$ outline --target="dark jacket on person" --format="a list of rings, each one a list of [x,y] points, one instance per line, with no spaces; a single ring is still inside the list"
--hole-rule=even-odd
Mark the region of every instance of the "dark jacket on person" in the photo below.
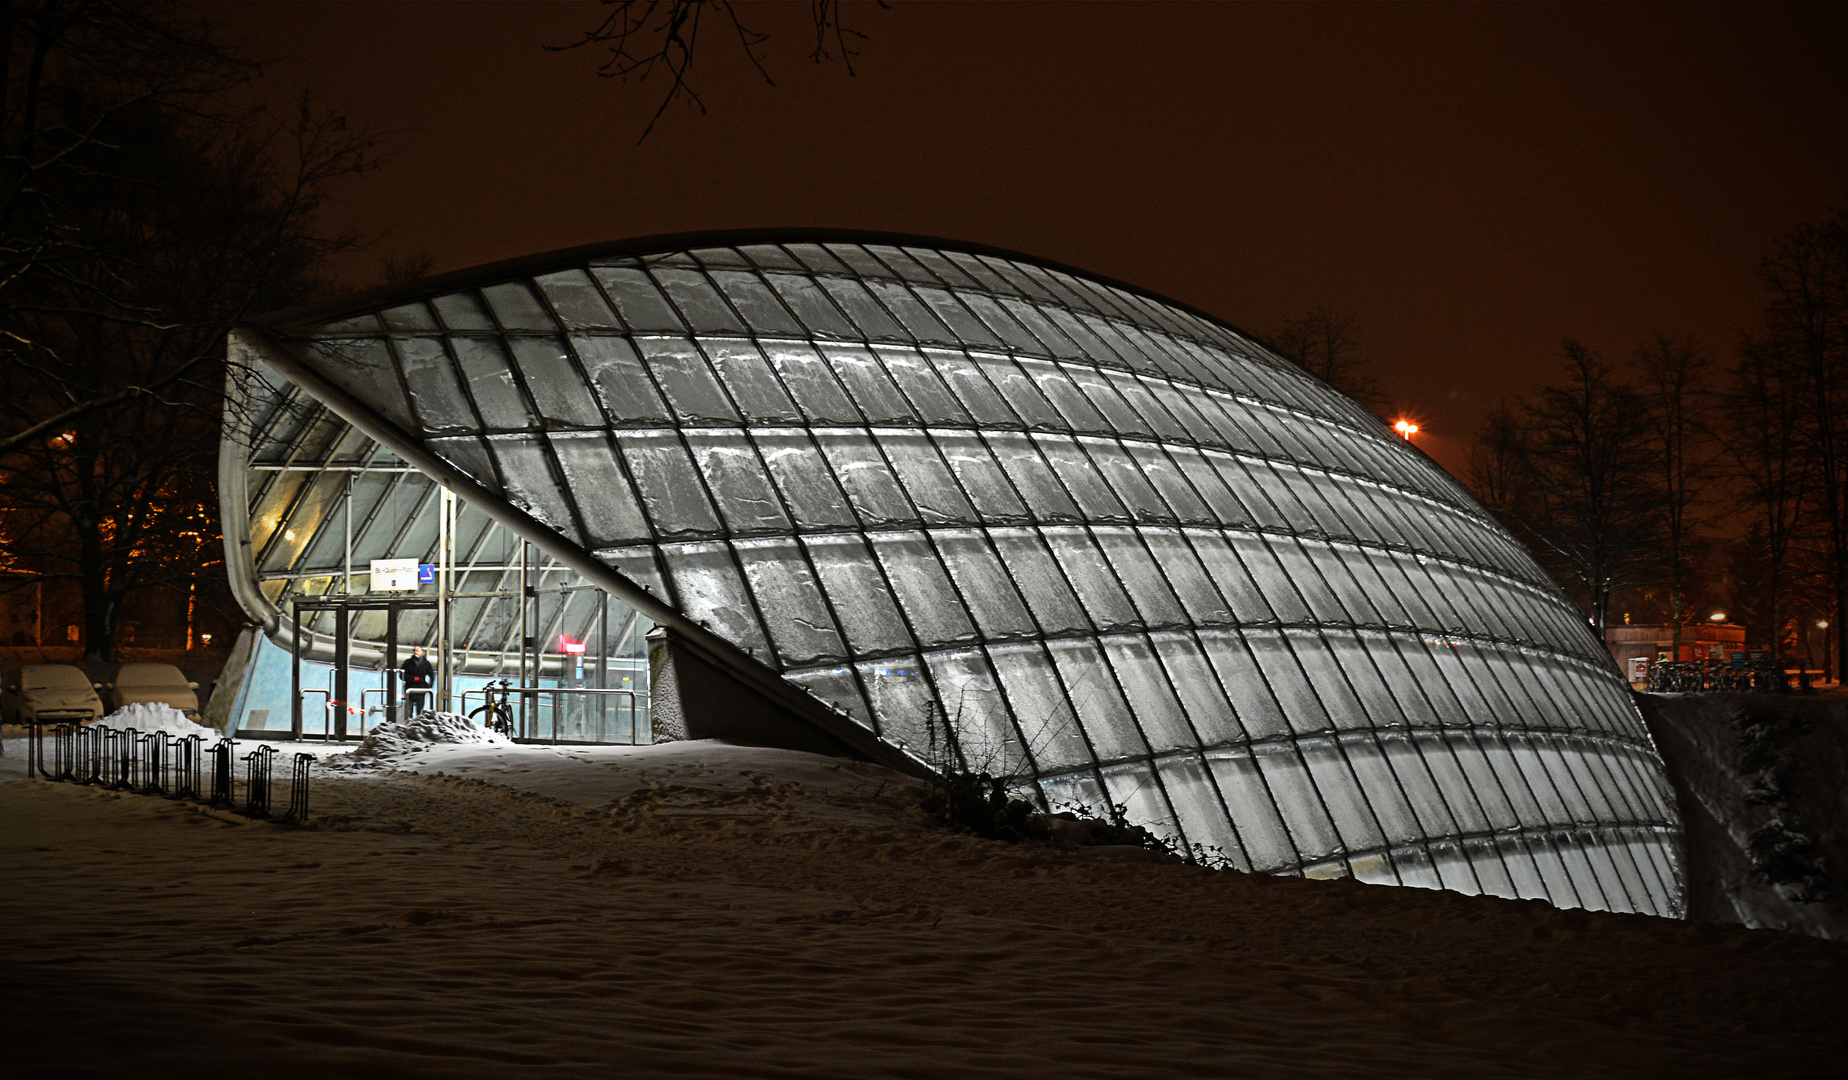
[[[407,688],[419,689],[433,687],[434,667],[427,658],[414,655],[404,662],[402,669]]]

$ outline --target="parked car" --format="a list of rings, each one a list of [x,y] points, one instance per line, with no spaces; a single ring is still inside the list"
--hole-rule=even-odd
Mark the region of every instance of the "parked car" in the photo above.
[[[201,718],[196,682],[190,682],[178,668],[172,665],[155,663],[123,664],[112,682],[106,684],[106,694],[111,713],[132,704],[162,703],[183,713],[196,724]]]
[[[29,665],[20,669],[16,678],[8,681],[6,688],[10,700],[7,712],[14,721],[21,724],[87,722],[99,719],[104,715],[103,705],[96,692],[101,684],[93,684],[83,670],[74,665]]]

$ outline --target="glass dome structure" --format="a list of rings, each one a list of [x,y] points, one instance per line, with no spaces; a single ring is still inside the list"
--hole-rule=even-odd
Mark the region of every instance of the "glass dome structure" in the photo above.
[[[1661,761],[1604,649],[1531,557],[1455,482],[1366,411],[1223,322],[1138,289],[1015,254],[946,241],[811,231],[652,238],[485,267],[266,320],[233,335],[233,354],[268,366],[371,439],[662,624],[686,634],[742,679],[909,759],[1002,774],[1046,805],[1121,806],[1129,819],[1243,869],[1546,899],[1556,905],[1680,915],[1679,825]]]

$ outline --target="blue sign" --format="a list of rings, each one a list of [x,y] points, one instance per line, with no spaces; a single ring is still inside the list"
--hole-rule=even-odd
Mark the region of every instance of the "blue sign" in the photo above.
[[[420,564],[418,568],[418,580],[420,584],[425,584],[434,583],[435,579],[435,568],[434,564]]]

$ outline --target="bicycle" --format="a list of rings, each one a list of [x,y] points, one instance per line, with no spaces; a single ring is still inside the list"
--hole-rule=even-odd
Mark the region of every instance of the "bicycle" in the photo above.
[[[502,679],[489,682],[486,687],[484,704],[468,714],[469,721],[480,720],[483,725],[510,739],[515,738],[515,725],[509,702],[511,684],[508,680]]]

